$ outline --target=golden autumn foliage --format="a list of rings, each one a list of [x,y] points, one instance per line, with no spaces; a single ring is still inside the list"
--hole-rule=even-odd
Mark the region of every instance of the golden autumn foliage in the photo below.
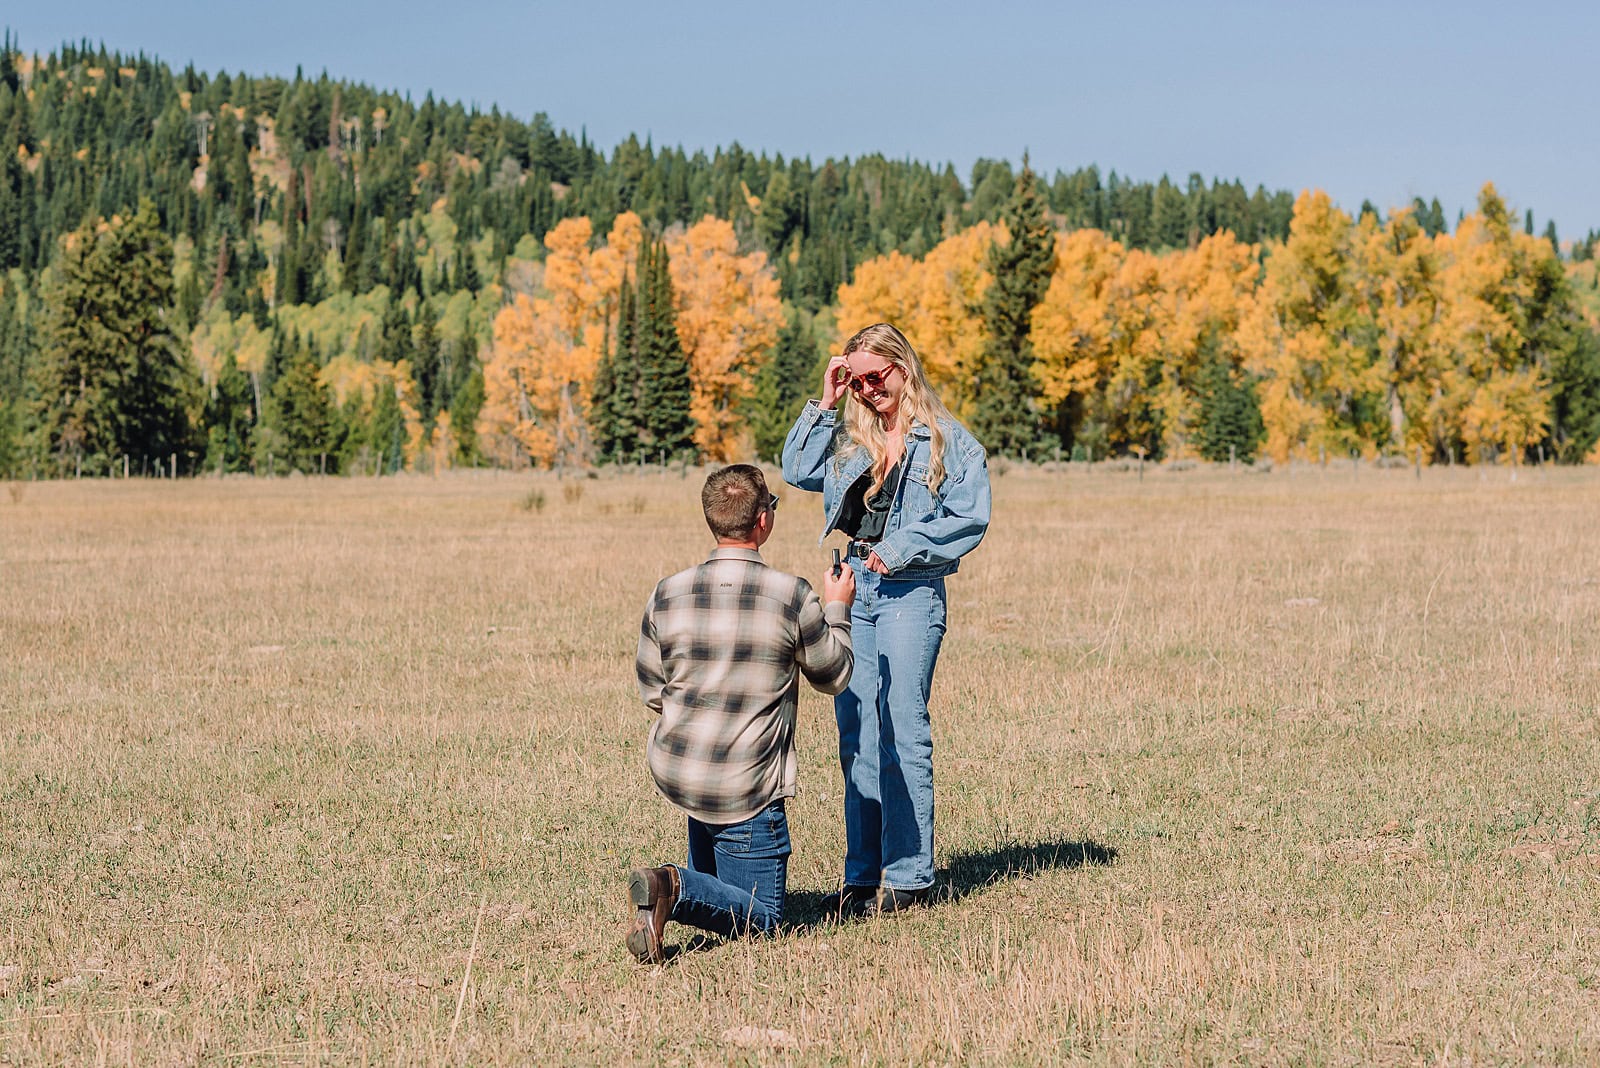
[[[624,272],[629,270],[643,234],[639,217],[630,212],[617,217],[605,246],[591,250],[592,225],[586,217],[563,220],[545,238],[547,253],[540,296],[517,295],[494,319],[492,350],[484,364],[484,402],[476,424],[482,450],[495,461],[512,466],[521,456],[541,465],[588,462],[590,450],[586,408],[595,369],[606,341],[609,324]]]
[[[603,246],[592,248],[592,224],[583,217],[562,220],[544,240],[547,252],[535,295],[519,293],[494,318],[494,342],[484,365],[485,398],[476,427],[482,451],[497,463],[582,464],[592,460],[589,403],[600,355],[615,341],[617,300],[624,277],[633,273],[644,230],[638,216],[630,212],[618,216]],[[728,460],[748,453],[746,408],[757,373],[775,345],[783,319],[777,282],[762,252],[741,254],[731,224],[709,216],[696,225],[666,237],[679,337],[689,363],[696,447],[709,459]]]
[[[1383,411],[1386,422],[1386,445],[1409,455],[1420,448],[1430,455],[1438,448],[1448,446],[1448,427],[1437,404],[1440,383],[1451,373],[1450,353],[1439,324],[1443,306],[1439,280],[1443,264],[1443,243],[1425,234],[1410,209],[1397,209],[1382,226],[1370,214],[1358,222],[1353,248],[1361,303],[1371,323],[1376,372],[1384,386]]]
[[[1090,229],[1056,234],[1051,283],[1031,317],[1031,342],[1040,406],[1076,453],[1136,452],[1171,458],[1230,455],[1234,434],[1278,460],[1400,453],[1433,461],[1510,462],[1548,445],[1574,461],[1590,451],[1592,438],[1570,431],[1573,364],[1560,362],[1564,324],[1585,322],[1573,279],[1588,277],[1560,260],[1548,241],[1520,232],[1493,186],[1484,186],[1476,211],[1451,232],[1430,236],[1407,208],[1354,220],[1318,190],[1299,195],[1286,241],[1259,248],[1220,230],[1188,248],[1159,253],[1127,248],[1106,233]],[[517,285],[487,287],[429,308],[439,340],[473,347],[482,338],[483,401],[474,426],[453,428],[448,411],[425,420],[409,367],[389,342],[394,311],[387,288],[279,309],[278,327],[329,355],[321,376],[348,417],[402,425],[405,465],[414,470],[443,470],[456,460],[456,437],[475,432],[481,455],[502,466],[591,463],[592,390],[602,354],[615,351],[620,285],[634,272],[644,233],[640,217],[624,212],[600,242],[588,218],[567,218],[547,233],[540,253],[531,239],[517,246]],[[664,235],[678,337],[687,360],[695,447],[706,460],[726,462],[751,453],[750,404],[784,320],[777,280],[763,252],[743,253],[731,223],[709,216]],[[919,259],[897,251],[859,264],[831,316],[841,335],[882,320],[905,329],[946,403],[963,416],[986,341],[982,306],[991,283],[989,254],[1005,227],[981,223],[947,237]],[[231,317],[219,306],[206,311],[188,339],[203,384],[215,382],[229,353],[260,389],[271,337],[248,316]],[[435,213],[419,240],[437,255],[454,239],[446,216]],[[416,295],[398,305],[414,318]]]
[[[666,236],[679,337],[688,360],[692,389],[691,414],[695,422],[695,444],[708,459],[727,460],[748,455],[752,448],[745,408],[753,392],[756,375],[772,351],[784,319],[776,280],[762,252],[740,254],[732,224],[708,215],[689,229]]]
[[[1442,379],[1438,406],[1441,417],[1454,422],[1471,459],[1479,461],[1505,456],[1514,462],[1521,450],[1541,440],[1550,422],[1549,402],[1540,367],[1530,364],[1525,351],[1536,298],[1536,265],[1554,255],[1547,242],[1512,229],[1506,208],[1491,183],[1479,194],[1479,211],[1464,219],[1453,236],[1442,241],[1447,250],[1447,264],[1440,280],[1445,311],[1440,326],[1455,359]]]
[[[1369,417],[1383,391],[1381,377],[1361,340],[1360,309],[1353,252],[1354,223],[1322,190],[1303,192],[1296,201],[1289,239],[1270,254],[1258,299],[1240,334],[1247,367],[1260,378],[1260,404],[1267,435],[1266,452],[1280,462],[1293,455],[1346,454],[1365,448]]]
[[[1242,334],[1251,369],[1261,377],[1260,393],[1270,452],[1277,460],[1325,449],[1334,452],[1420,451],[1429,458],[1457,455],[1475,461],[1516,458],[1543,439],[1551,425],[1549,384],[1533,334],[1536,320],[1552,311],[1540,278],[1562,276],[1549,242],[1514,230],[1504,203],[1491,183],[1481,190],[1477,211],[1463,219],[1455,233],[1428,237],[1407,210],[1398,210],[1383,224],[1370,216],[1354,224],[1320,192],[1301,194],[1287,244],[1271,252],[1255,311]]]
[[[1491,184],[1454,234],[1428,235],[1408,208],[1353,220],[1319,190],[1300,194],[1286,242],[1261,249],[1220,230],[1192,247],[1159,254],[1130,249],[1092,228],[1057,234],[1051,284],[1033,313],[1031,337],[1041,408],[1054,414],[1069,443],[1087,444],[1090,452],[1141,450],[1173,459],[1198,454],[1208,425],[1207,395],[1229,398],[1212,412],[1237,412],[1237,396],[1260,414],[1266,452],[1276,460],[1388,453],[1472,460],[1516,459],[1554,433],[1552,363],[1563,322],[1582,322],[1570,277],[1547,240],[1518,232]],[[999,231],[980,225],[948,239],[921,261],[897,252],[863,263],[839,295],[838,319],[844,332],[880,318],[903,326],[929,366],[930,378],[960,405],[964,370],[984,340],[978,305],[987,279],[984,253]]]
[[[1223,232],[1208,237],[1195,248],[1161,255],[1126,248],[1098,230],[1083,230],[1058,235],[1052,283],[1033,317],[1034,367],[1047,408],[1072,405],[1092,423],[1091,439],[1108,447],[1139,447],[1176,457],[1189,455],[1198,405],[1198,383],[1208,359],[1238,365],[1237,333],[1252,302],[1257,271],[1254,248]]]
[[[1074,395],[1086,397],[1107,384],[1113,369],[1111,291],[1127,253],[1122,245],[1099,230],[1088,229],[1057,235],[1054,271],[1044,298],[1033,314],[1031,337],[1036,358],[1035,375],[1040,383],[1045,407],[1056,408]]]

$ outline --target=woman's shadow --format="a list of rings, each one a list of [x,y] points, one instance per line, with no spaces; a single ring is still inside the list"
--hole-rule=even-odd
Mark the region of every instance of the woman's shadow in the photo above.
[[[953,854],[946,866],[937,870],[934,888],[925,907],[941,907],[1004,882],[1048,871],[1110,865],[1119,857],[1116,848],[1091,840],[1071,841],[1058,840],[1028,844],[1013,843],[986,850]],[[842,923],[862,922],[863,917],[843,917],[825,907],[829,892],[813,890],[788,890],[785,899],[784,919],[779,931],[795,936]],[[666,948],[666,960],[671,960],[684,953],[711,950],[728,943],[729,939],[697,933],[683,944]]]
[[[933,891],[927,901],[927,908],[954,903],[997,884],[1053,870],[1072,869],[1088,866],[1109,866],[1119,857],[1116,848],[1091,840],[1053,840],[1029,844],[1009,843],[992,849],[953,854],[945,867],[937,870]],[[790,890],[786,896],[784,930],[798,934],[820,926],[853,921],[842,918],[824,906],[829,892],[809,890]]]

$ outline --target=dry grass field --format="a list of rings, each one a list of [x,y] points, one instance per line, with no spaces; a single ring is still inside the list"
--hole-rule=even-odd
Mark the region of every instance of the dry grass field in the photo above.
[[[631,660],[639,611],[655,579],[704,555],[696,472],[560,481],[548,476],[32,484],[0,495],[0,1064],[571,1063],[1593,1063],[1600,1053],[1600,473],[1563,470],[1350,471],[1348,467],[1254,473],[1013,470],[996,479],[995,527],[950,587],[951,625],[934,697],[942,902],[913,914],[838,926],[819,914],[840,873],[839,787],[830,704],[811,693],[803,700],[801,795],[792,803],[791,932],[767,942],[705,942],[669,927],[681,950],[663,967],[639,967],[624,951],[626,869],[678,858],[684,829],[649,786]],[[819,576],[819,499],[786,490],[769,561]]]

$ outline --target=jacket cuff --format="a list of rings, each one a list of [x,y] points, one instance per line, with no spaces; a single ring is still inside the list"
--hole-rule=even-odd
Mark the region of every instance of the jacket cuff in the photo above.
[[[806,421],[831,425],[836,421],[837,415],[836,409],[823,409],[818,398],[810,398],[807,402],[800,416],[801,421]]]
[[[843,625],[846,629],[850,627],[851,606],[843,602],[833,601],[824,602],[823,611],[826,621],[831,625]]]
[[[893,543],[893,535],[871,546],[890,573],[900,570],[905,564],[905,556]]]

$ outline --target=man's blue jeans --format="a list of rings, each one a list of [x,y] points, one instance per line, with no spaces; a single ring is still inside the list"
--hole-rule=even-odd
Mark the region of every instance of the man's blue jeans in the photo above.
[[[915,890],[933,885],[934,795],[931,724],[927,703],[946,624],[945,579],[901,580],[882,577],[853,560],[858,584],[851,614],[855,666],[847,691],[835,698],[844,786],[844,810],[847,845],[844,878],[848,885]]]
[[[680,894],[670,919],[727,937],[753,932],[772,933],[781,921],[786,891],[787,863],[791,848],[783,799],[779,799],[743,822],[726,825],[707,824],[690,817],[688,821],[688,868],[679,868]]]

